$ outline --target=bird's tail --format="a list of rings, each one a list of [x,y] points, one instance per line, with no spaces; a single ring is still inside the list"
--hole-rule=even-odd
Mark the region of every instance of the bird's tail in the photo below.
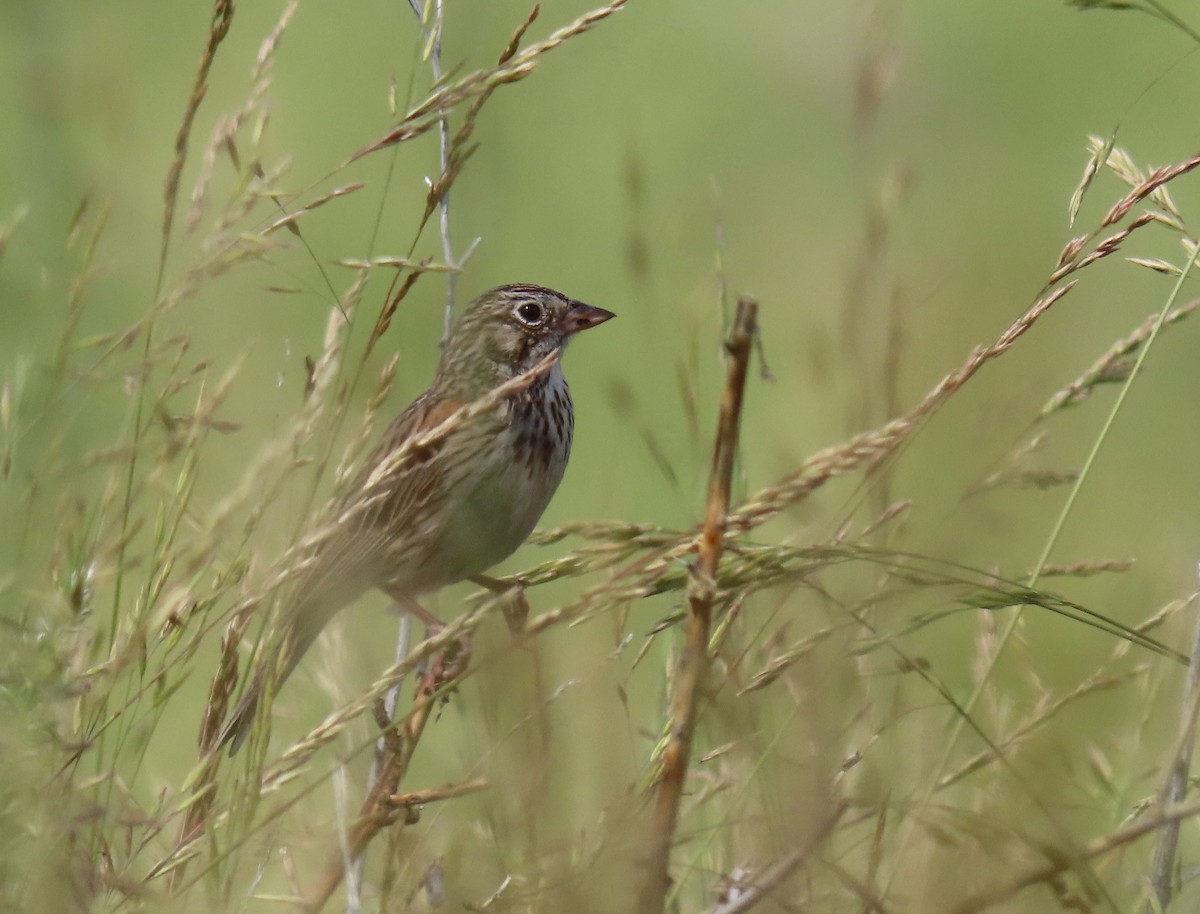
[[[264,686],[264,679],[257,673],[254,679],[243,694],[231,717],[225,724],[219,736],[218,747],[229,746],[229,756],[235,755],[253,728],[260,696]]]
[[[281,626],[283,634],[262,654],[257,670],[220,734],[217,746],[229,745],[229,755],[234,755],[253,730],[258,716],[259,705],[264,703],[264,698],[273,698],[325,626],[339,610],[359,596],[365,588],[360,586],[323,588],[307,593],[287,615]]]

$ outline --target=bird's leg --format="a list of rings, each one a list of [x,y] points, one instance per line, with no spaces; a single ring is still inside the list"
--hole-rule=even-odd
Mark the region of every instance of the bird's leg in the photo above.
[[[467,668],[471,654],[471,635],[467,633],[460,636],[455,643],[447,646],[438,656],[425,678],[426,684],[432,684],[435,689],[458,678]],[[426,626],[428,635],[436,634],[445,628],[445,624],[421,605],[417,600],[407,594],[397,591],[387,591],[388,595],[396,602],[399,607],[421,621]]]
[[[430,634],[435,634],[445,628],[445,624],[439,619],[427,610],[417,601],[409,595],[396,591],[392,591],[387,594],[404,610],[422,622],[426,627]]]
[[[470,577],[470,581],[495,594],[507,597],[501,607],[513,638],[518,638],[524,634],[526,623],[530,610],[523,585],[519,583],[511,583],[483,574]]]

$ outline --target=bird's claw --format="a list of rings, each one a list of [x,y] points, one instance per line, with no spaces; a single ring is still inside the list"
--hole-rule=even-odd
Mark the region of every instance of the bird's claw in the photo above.
[[[419,691],[427,695],[432,695],[452,685],[465,674],[469,667],[472,651],[470,634],[465,634],[449,644],[437,654],[425,675],[420,682]]]

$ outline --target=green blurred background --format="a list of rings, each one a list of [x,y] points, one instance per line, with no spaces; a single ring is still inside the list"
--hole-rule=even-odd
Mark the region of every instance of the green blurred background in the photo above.
[[[563,491],[547,519],[609,517],[681,525],[698,517],[718,373],[718,257],[730,291],[762,299],[765,352],[777,381],[751,389],[745,468],[749,487],[769,482],[805,455],[881,419],[877,379],[890,308],[903,314],[899,404],[904,407],[1030,303],[1069,235],[1065,205],[1082,172],[1086,135],[1112,133],[1144,164],[1178,160],[1196,146],[1189,104],[1199,65],[1185,37],[1142,14],[1078,13],[1057,3],[633,3],[598,29],[551,53],[524,84],[502,88],[484,111],[476,135],[481,146],[451,194],[455,246],[482,239],[461,281],[460,300],[501,281],[540,281],[619,312],[621,319],[574,349],[569,361],[580,410],[578,449]],[[109,212],[78,335],[110,332],[143,315],[153,297],[166,167],[209,21],[205,3],[6,4],[0,12],[0,107],[4,118],[0,218],[29,207],[0,269],[1,351],[9,374],[21,371],[35,404],[40,369],[61,326],[71,266],[64,239],[80,201]],[[434,136],[402,146],[390,185],[386,152],[325,176],[388,128],[388,83],[428,85],[416,22],[406,3],[301,4],[272,67],[266,161],[291,160],[286,185],[311,196],[355,180],[369,187],[305,221],[306,238],[321,262],[407,250],[424,177],[436,168]],[[1060,497],[1030,494],[969,508],[984,521],[968,544],[958,532],[961,488],[1008,448],[1044,399],[1161,304],[1169,281],[1112,260],[941,415],[901,461],[899,495],[920,501],[913,519],[931,552],[1019,569],[1032,564]],[[1200,491],[1194,482],[1195,327],[1184,324],[1162,339],[1068,528],[1056,559],[1138,556],[1140,568],[1107,589],[1108,610],[1147,606],[1191,587]],[[214,494],[222,489],[222,468],[296,405],[305,354],[316,352],[330,298],[308,253],[297,249],[221,279],[171,316],[171,331],[191,335],[194,351],[220,365],[246,358],[227,418],[248,424],[205,473]],[[281,4],[242,3],[214,69],[184,175],[183,210],[214,120],[243,101],[256,48],[278,18]],[[443,59],[464,71],[491,63],[529,9],[519,2],[448,3]],[[419,391],[431,374],[443,289],[429,276],[406,303],[386,344],[401,353],[398,400]],[[1050,466],[1077,466],[1101,419],[1095,402],[1057,425]],[[79,447],[116,446],[124,418],[79,402],[70,427]],[[530,33],[540,38],[589,7],[551,0]],[[1119,191],[1106,175],[1080,215],[1086,231]],[[1173,239],[1146,231],[1129,253],[1180,258]],[[195,237],[176,233],[167,285],[197,256]],[[702,440],[693,439],[679,389],[699,382]],[[885,237],[865,256],[871,211],[882,209]],[[640,429],[653,436],[675,478],[663,474]],[[842,505],[831,499],[813,522],[836,525]],[[436,233],[426,232],[417,253],[440,256]],[[232,182],[227,159],[216,166],[217,189]],[[880,87],[873,106],[863,106],[862,85]],[[1186,216],[1191,186],[1173,186]],[[383,203],[381,232],[371,248],[376,211]],[[378,283],[366,291],[369,310],[383,293]],[[349,273],[331,268],[339,291]]]
[[[1112,135],[1144,165],[1179,161],[1198,147],[1194,104],[1200,61],[1187,37],[1144,15],[1076,12],[1057,2],[962,3],[632,0],[622,12],[546,56],[527,81],[501,89],[480,115],[479,148],[450,194],[456,249],[481,239],[460,280],[459,302],[502,281],[542,282],[620,315],[573,347],[566,362],[578,409],[573,465],[543,525],[600,517],[683,527],[700,519],[720,378],[721,288],[761,300],[764,351],[775,380],[751,379],[739,493],[769,484],[809,455],[902,410],[1029,306],[1070,236],[1091,229],[1124,188],[1101,175],[1072,231],[1066,204],[1083,171],[1088,134]],[[102,4],[8,1],[0,9],[0,225],[27,208],[0,261],[0,367],[27,419],[40,412],[79,254],[65,248],[73,218],[86,199],[89,225],[106,213],[76,338],[117,331],[145,315],[154,300],[166,168],[209,24],[207,5],[118,0]],[[406,253],[438,155],[434,133],[342,168],[348,157],[387,132],[389,82],[420,100],[429,84],[418,25],[406,2],[301,2],[273,60],[264,161],[290,163],[282,183],[308,200],[352,180],[368,186],[304,220],[304,237],[340,293],[351,277],[334,259]],[[1171,281],[1113,258],[1096,269],[1002,360],[986,369],[901,454],[888,497],[913,500],[904,548],[1019,576],[1034,564],[1066,492],[1011,491],[964,500],[963,492],[1016,442],[1047,398],[1163,304]],[[1136,557],[1132,572],[1070,583],[1069,595],[1129,625],[1195,588],[1200,488],[1196,482],[1200,328],[1189,320],[1160,339],[1051,557],[1055,561]],[[312,255],[297,245],[218,278],[166,316],[163,336],[185,333],[216,379],[241,359],[240,377],[220,416],[243,427],[206,444],[199,494],[215,502],[228,493],[247,459],[299,406],[305,356],[318,353],[331,298]],[[87,500],[104,482],[69,457],[123,444],[131,410],[118,385],[78,385],[22,437],[14,481],[33,480],[40,465],[66,467],[56,481]],[[283,3],[240,3],[193,134],[166,276],[168,290],[201,255],[201,239],[181,227],[213,122],[243,104],[258,43],[274,27]],[[426,275],[403,305],[371,368],[399,352],[395,409],[422,389],[433,372],[445,285]],[[509,0],[448,1],[442,60],[462,73],[492,64],[529,7]],[[1043,680],[1067,687],[1113,646],[1105,636],[1034,614],[1029,657]],[[772,532],[797,543],[828,539],[865,497],[853,481],[822,492]],[[1098,431],[1111,394],[1055,419],[1042,466],[1077,468]],[[351,622],[370,671],[387,662],[387,621],[381,616]],[[588,3],[547,0],[526,41],[542,37],[590,8]],[[1175,238],[1151,227],[1125,253],[1184,261]],[[44,531],[22,555],[32,579],[50,564]],[[604,639],[593,649],[563,646],[562,669],[603,658]],[[634,607],[630,628],[644,633],[672,604]],[[216,162],[213,195],[227,194],[237,179],[224,155]],[[883,364],[893,326],[901,332],[895,388]],[[1194,178],[1171,187],[1186,217],[1195,212]],[[282,550],[295,517],[282,518],[262,560]],[[367,286],[363,308],[372,316],[386,291],[379,275]],[[441,258],[434,226],[418,242],[417,255]],[[966,676],[962,652],[949,649],[943,675]],[[581,701],[587,731],[613,711]],[[506,567],[518,568],[548,555],[530,546]],[[1103,722],[1076,721],[1092,737]]]

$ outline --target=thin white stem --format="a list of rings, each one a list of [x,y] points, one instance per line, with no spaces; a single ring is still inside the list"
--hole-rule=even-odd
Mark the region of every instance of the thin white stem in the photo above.
[[[397,604],[400,614],[394,662],[397,665],[403,662],[409,652],[411,637],[411,615]],[[398,696],[403,680],[399,680],[387,693],[384,701],[385,712],[389,720],[395,719]],[[383,737],[377,742],[375,762],[378,766],[384,747]],[[372,779],[373,784],[375,773],[373,768]]]
[[[351,859],[349,839],[349,826],[351,815],[347,801],[347,780],[345,766],[339,763],[334,771],[333,788],[339,826],[338,833],[343,856],[346,875],[346,914],[361,914],[361,896],[363,861],[361,854]]]
[[[421,22],[426,40],[431,71],[435,84],[440,83],[443,75],[441,63],[441,42],[443,23],[443,0],[432,0],[433,20],[431,25],[426,25],[424,13],[417,0],[410,0],[410,6]],[[439,202],[439,224],[444,263],[456,268],[458,264],[454,255],[451,233],[449,202],[449,190],[445,189]],[[449,171],[450,145],[449,118],[444,110],[439,117],[439,160],[441,173],[444,177]],[[448,337],[451,329],[456,293],[456,269],[451,269],[446,273],[447,293],[444,315],[443,343]]]

